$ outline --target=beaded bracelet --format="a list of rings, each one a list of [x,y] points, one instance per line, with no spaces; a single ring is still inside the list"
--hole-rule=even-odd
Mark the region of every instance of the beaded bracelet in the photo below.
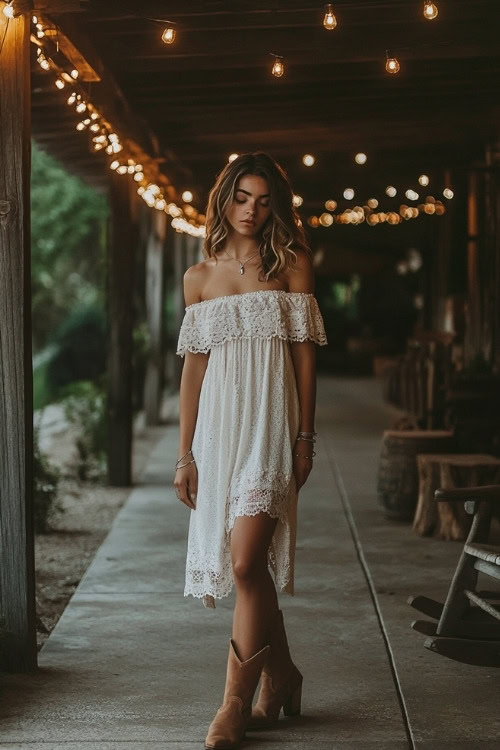
[[[313,450],[312,456],[303,456],[299,454],[292,454],[296,457],[298,457],[306,459],[312,459],[316,454],[315,450],[314,452]]]

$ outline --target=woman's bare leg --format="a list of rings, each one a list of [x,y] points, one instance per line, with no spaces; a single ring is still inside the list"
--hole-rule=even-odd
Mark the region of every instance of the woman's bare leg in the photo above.
[[[236,602],[233,623],[233,638],[239,658],[244,662],[265,646],[268,627],[279,607],[274,583],[268,569],[267,554],[278,520],[271,518],[266,512],[250,517],[237,517],[231,535],[231,548],[233,572],[236,589]]]

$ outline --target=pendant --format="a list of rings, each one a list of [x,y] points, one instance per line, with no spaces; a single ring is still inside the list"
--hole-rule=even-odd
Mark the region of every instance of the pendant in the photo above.
[[[244,266],[240,264],[240,274],[244,274]]]

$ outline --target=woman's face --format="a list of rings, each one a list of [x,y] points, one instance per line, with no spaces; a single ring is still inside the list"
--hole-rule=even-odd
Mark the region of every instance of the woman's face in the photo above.
[[[232,204],[228,209],[226,216],[228,221],[235,231],[245,236],[252,236],[259,233],[270,214],[270,204],[269,187],[265,178],[253,175],[246,175],[239,179]]]

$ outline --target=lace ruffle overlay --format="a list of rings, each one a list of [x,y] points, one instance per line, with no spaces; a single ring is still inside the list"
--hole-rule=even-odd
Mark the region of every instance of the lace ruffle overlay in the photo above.
[[[177,352],[182,357],[186,351],[210,353],[200,394],[197,421],[192,446],[198,472],[198,492],[196,509],[190,513],[184,594],[200,598],[207,607],[215,607],[215,599],[227,596],[233,588],[230,542],[232,530],[237,518],[265,512],[278,520],[268,557],[269,568],[273,572],[278,590],[293,594],[297,498],[293,468],[292,450],[300,424],[300,412],[293,363],[288,342],[310,340],[320,345],[327,344],[322,318],[314,294],[264,290],[216,298],[188,306],[180,331]]]
[[[178,356],[184,356],[186,351],[197,353],[205,353],[214,347],[236,338],[259,338],[268,339],[276,336],[287,341],[300,341],[311,340],[320,345],[326,345],[327,341],[321,315],[316,299],[313,294],[298,292],[289,292],[278,290],[264,290],[215,298],[191,305],[185,308],[185,316],[180,330],[177,351]]]

